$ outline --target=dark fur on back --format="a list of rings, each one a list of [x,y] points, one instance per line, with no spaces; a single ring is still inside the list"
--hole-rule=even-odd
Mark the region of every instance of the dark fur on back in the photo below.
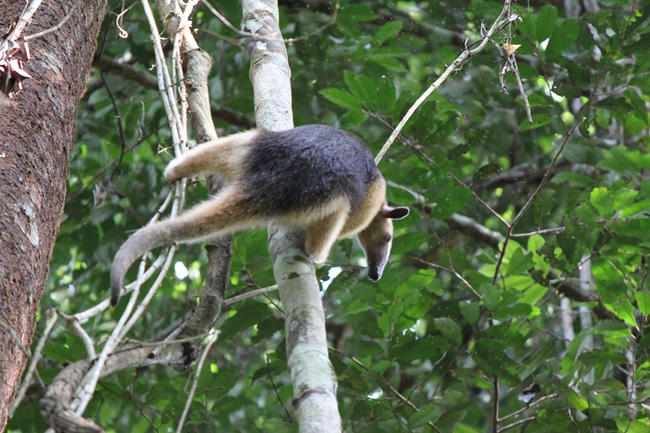
[[[341,195],[346,195],[351,203],[351,213],[358,207],[364,196],[367,185],[380,175],[370,151],[362,141],[353,135],[329,126],[317,125],[308,125],[281,132],[263,131],[253,140],[249,162],[242,180],[248,191],[255,191],[255,196],[251,198],[251,206],[265,214],[276,214],[321,204]]]

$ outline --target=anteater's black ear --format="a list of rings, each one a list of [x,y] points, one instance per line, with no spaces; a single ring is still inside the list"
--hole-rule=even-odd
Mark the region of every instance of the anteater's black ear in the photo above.
[[[395,219],[397,220],[405,218],[409,213],[409,208],[405,207],[397,207],[393,208],[386,206],[381,210],[381,215],[386,218]]]

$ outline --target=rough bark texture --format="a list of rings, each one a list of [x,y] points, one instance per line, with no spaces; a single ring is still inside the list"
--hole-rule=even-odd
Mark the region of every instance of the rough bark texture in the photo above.
[[[105,9],[105,0],[85,0],[60,29],[31,41],[32,58],[24,67],[34,78],[24,82],[24,90],[11,100],[0,93],[0,325],[0,432],[5,429],[9,409],[27,360],[8,328],[12,329],[21,345],[29,350],[35,326],[35,317],[49,273],[49,263],[63,212],[69,163],[72,150],[78,103],[85,90],[87,78],[96,47],[96,40]],[[72,3],[55,0],[45,0],[24,32],[25,36],[53,27],[63,19]],[[24,6],[24,2],[3,1],[0,7],[0,35],[4,33]]]

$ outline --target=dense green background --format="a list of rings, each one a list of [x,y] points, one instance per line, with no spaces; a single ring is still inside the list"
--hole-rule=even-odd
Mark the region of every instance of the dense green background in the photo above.
[[[517,60],[535,122],[529,125],[513,78],[507,76],[508,95],[500,92],[498,51],[491,45],[442,85],[416,113],[379,166],[391,184],[388,200],[411,207],[411,216],[397,223],[392,259],[382,280],[374,285],[365,279],[360,248],[352,239],[339,242],[317,275],[328,282],[324,293],[331,358],[339,378],[339,401],[346,432],[435,431],[467,433],[493,431],[497,415],[506,431],[647,432],[650,395],[646,317],[650,312],[646,257],[650,246],[650,171],[648,107],[650,96],[650,5],[626,0],[605,0],[598,10],[568,20],[562,5],[520,2],[512,9],[524,19],[516,25]],[[478,34],[481,23],[490,26],[503,4],[489,1],[343,1],[335,23],[328,2],[281,1],[281,23],[285,38],[308,36],[289,45],[296,125],[320,122],[356,132],[376,153],[411,104]],[[161,173],[171,156],[162,150],[171,144],[165,114],[157,92],[107,72],[103,86],[98,68],[81,105],[65,217],[52,262],[52,276],[41,310],[56,307],[73,314],[107,297],[110,261],[129,232],[145,224],[170,189]],[[218,324],[222,334],[203,375],[185,431],[256,432],[298,431],[284,410],[292,396],[285,360],[282,308],[275,294],[234,304],[224,312]],[[126,371],[102,380],[87,414],[110,431],[149,432],[175,427],[186,398],[185,387],[191,374],[161,367]],[[210,84],[213,109],[228,108],[252,118],[252,93],[245,45],[201,4],[194,20],[198,43],[216,59]],[[176,256],[191,272],[182,280],[170,275],[132,338],[147,340],[189,311],[203,282],[204,251],[201,245],[182,247]],[[100,42],[101,55],[125,61],[146,72],[154,63],[148,28],[138,3],[124,18],[128,39],[118,39],[114,21],[122,2],[111,0]],[[229,296],[274,284],[264,230],[237,234]],[[81,342],[60,325],[53,336],[39,371],[47,383],[65,363],[85,357]],[[559,283],[576,285],[580,266],[589,261],[593,268],[592,285],[570,296],[575,337],[571,342],[561,320]],[[510,222],[532,196],[557,151],[566,141],[550,179],[518,222],[511,239],[493,284],[506,227],[490,209]],[[45,426],[35,403],[26,402],[10,422],[9,431],[42,431]],[[119,308],[85,326],[98,342],[112,329]],[[449,219],[456,212],[497,233],[485,238]],[[212,2],[237,27],[242,14],[238,1]],[[518,397],[535,382],[545,400],[528,408]],[[221,135],[247,128],[243,122],[216,116]],[[191,190],[190,203],[206,198],[202,182]],[[578,306],[584,306],[592,323],[578,320]],[[120,110],[118,119],[107,86]]]

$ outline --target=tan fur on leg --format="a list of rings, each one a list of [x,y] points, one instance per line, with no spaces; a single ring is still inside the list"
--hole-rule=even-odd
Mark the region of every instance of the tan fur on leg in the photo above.
[[[325,218],[316,221],[306,228],[305,233],[306,237],[305,248],[307,253],[315,263],[322,263],[326,261],[333,244],[338,237],[345,222],[347,215],[347,209],[343,209],[330,215]]]
[[[251,142],[260,132],[252,130],[203,143],[170,162],[165,171],[164,176],[172,184],[179,179],[193,176],[205,172],[218,172],[230,183],[240,178],[243,173]]]

